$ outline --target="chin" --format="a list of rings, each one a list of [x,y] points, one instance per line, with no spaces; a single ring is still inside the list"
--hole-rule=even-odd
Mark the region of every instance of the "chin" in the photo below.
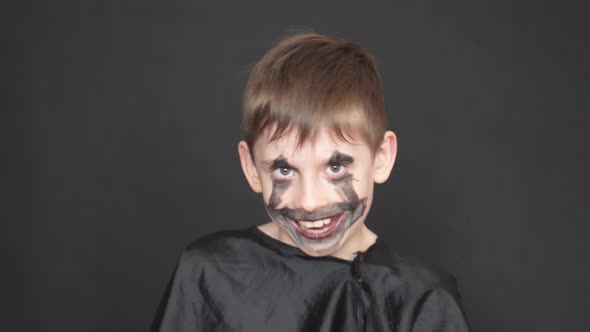
[[[310,256],[316,257],[329,256],[333,256],[341,249],[341,245],[333,246],[320,246],[306,245],[302,245],[298,248],[306,254]]]
[[[309,256],[317,257],[326,256],[334,256],[338,257],[341,251],[354,232],[357,231],[357,225],[353,225],[342,233],[332,238],[324,239],[320,241],[309,239],[302,239],[300,236],[295,242],[299,249]]]

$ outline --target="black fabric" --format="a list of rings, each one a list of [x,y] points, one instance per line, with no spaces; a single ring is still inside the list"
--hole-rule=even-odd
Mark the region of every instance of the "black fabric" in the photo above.
[[[309,257],[297,248],[270,237],[255,227],[244,230],[217,233],[194,242],[185,249],[154,321],[154,331],[352,331],[412,331],[416,332],[469,331],[460,304],[455,279],[449,275],[437,272],[413,261],[393,255],[379,238],[366,252],[359,252],[352,262],[333,257]]]

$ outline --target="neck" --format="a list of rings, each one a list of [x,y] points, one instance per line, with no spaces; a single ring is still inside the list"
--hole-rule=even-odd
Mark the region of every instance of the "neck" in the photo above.
[[[357,231],[352,234],[350,238],[346,239],[342,247],[336,252],[332,256],[351,261],[355,258],[357,252],[363,252],[369,249],[375,242],[378,236],[373,232],[363,223],[362,223]]]

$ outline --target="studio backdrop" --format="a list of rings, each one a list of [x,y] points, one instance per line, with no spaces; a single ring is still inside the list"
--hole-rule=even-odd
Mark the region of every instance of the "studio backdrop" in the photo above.
[[[314,2],[86,1],[16,2],[2,5],[1,105],[0,122],[3,264],[2,331],[147,331],[182,248],[193,240],[214,231],[247,227],[268,221],[260,197],[250,191],[238,163],[237,144],[241,138],[240,119],[242,91],[251,67],[278,39],[293,31],[312,31],[356,41],[375,55],[381,72],[390,128],[398,134],[400,152],[389,182],[376,187],[375,201],[366,223],[403,255],[417,256],[457,276],[465,310],[475,332],[590,331],[586,311],[590,306],[588,220],[588,127],[590,56],[586,3],[543,1],[406,1],[374,2]]]

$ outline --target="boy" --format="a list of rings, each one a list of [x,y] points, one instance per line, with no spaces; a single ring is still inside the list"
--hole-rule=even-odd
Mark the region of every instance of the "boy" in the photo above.
[[[395,133],[387,130],[380,80],[373,57],[356,44],[316,34],[297,34],[282,40],[264,56],[253,69],[245,90],[243,108],[244,140],[237,145],[242,168],[252,190],[261,194],[271,221],[245,230],[217,233],[196,241],[185,249],[163,303],[161,315],[154,326],[164,331],[468,331],[452,277],[437,274],[418,264],[392,255],[381,240],[364,224],[372,202],[374,183],[385,183],[393,167],[397,146]]]

